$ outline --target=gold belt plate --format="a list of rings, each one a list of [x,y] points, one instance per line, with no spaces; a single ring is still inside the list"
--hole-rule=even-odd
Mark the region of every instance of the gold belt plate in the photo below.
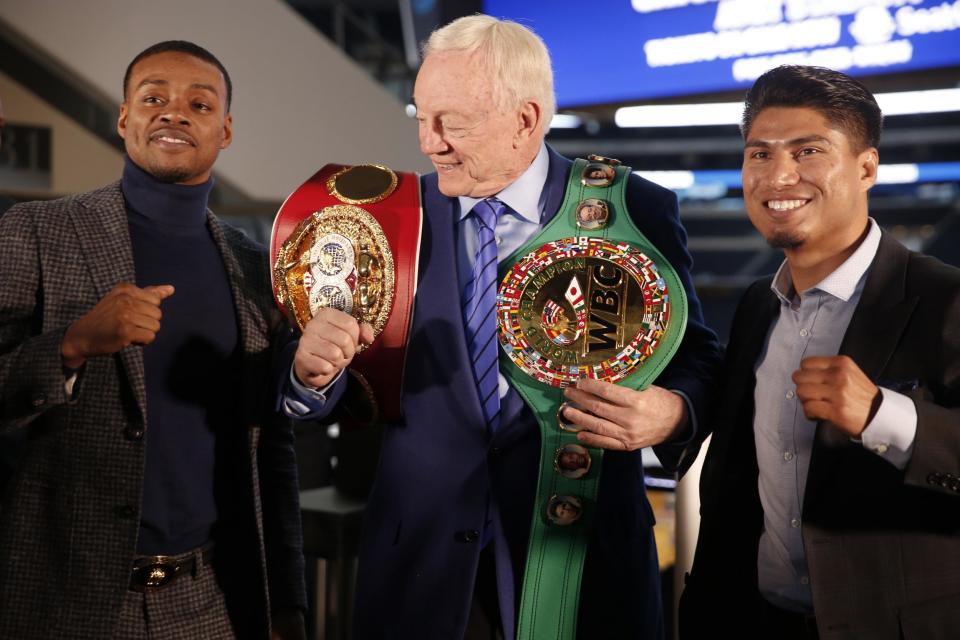
[[[537,380],[554,387],[567,387],[586,377],[615,382],[627,376],[650,356],[659,345],[667,325],[670,309],[667,287],[654,262],[642,252],[628,243],[599,238],[569,237],[547,243],[524,256],[503,278],[496,298],[500,346],[519,368]]]
[[[388,318],[392,306],[395,277],[394,262],[386,236],[374,217],[359,207],[348,205],[332,205],[312,214],[300,222],[279,250],[274,267],[274,282],[278,283],[277,296],[302,330],[319,309],[329,307],[337,309],[373,326],[375,336],[380,334]]]

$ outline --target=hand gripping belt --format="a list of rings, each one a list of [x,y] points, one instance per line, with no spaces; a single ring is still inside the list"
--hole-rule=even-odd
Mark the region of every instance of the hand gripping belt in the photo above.
[[[500,370],[532,410],[539,424],[542,445],[539,474],[521,598],[517,638],[521,640],[572,639],[576,636],[579,593],[587,542],[595,514],[603,451],[582,446],[576,441],[577,426],[560,419],[564,388],[587,376],[640,390],[651,384],[673,356],[683,336],[687,318],[686,294],[674,269],[634,225],[626,207],[625,190],[631,170],[615,160],[592,156],[574,162],[563,203],[557,215],[538,235],[501,264],[497,309],[501,348]]]
[[[270,246],[274,293],[280,307],[301,330],[321,307],[334,307],[374,326],[375,341],[356,355],[348,370],[352,379],[344,403],[349,416],[361,423],[387,422],[399,420],[402,377],[417,280],[417,266],[422,223],[419,177],[414,173],[397,173],[381,165],[351,166],[328,164],[292,193],[282,205],[274,222]]]

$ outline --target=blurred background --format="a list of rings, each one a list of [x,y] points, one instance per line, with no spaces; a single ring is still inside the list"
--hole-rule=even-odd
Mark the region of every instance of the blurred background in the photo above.
[[[960,0],[597,0],[589,2],[538,0],[170,0],[160,3],[137,0],[0,0],[0,95],[3,129],[0,150],[0,210],[13,201],[53,198],[91,189],[118,179],[123,165],[122,145],[115,128],[125,66],[141,49],[164,39],[188,39],[209,49],[224,62],[234,81],[234,143],[217,161],[211,207],[222,217],[265,242],[282,199],[326,163],[378,162],[402,171],[429,171],[429,163],[419,154],[410,98],[419,61],[419,45],[436,26],[478,11],[517,20],[539,33],[552,53],[559,108],[547,142],[569,158],[595,153],[616,158],[677,194],[693,257],[695,282],[709,323],[724,341],[739,294],[749,282],[776,269],[783,256],[765,245],[745,217],[739,173],[742,149],[738,126],[744,90],[765,70],[782,63],[817,64],[858,76],[876,95],[886,116],[878,184],[871,194],[871,214],[906,245],[960,266]],[[307,550],[318,558],[315,633],[346,638],[352,538],[376,459],[377,431],[340,434],[337,426],[300,425],[298,446],[304,490],[335,487],[336,495],[304,500],[308,536],[341,536],[335,550],[321,544]],[[650,457],[649,489],[658,514],[657,532],[668,608],[696,537],[695,473],[679,487]]]

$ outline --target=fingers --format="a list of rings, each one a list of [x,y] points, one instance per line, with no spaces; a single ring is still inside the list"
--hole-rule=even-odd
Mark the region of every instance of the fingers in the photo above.
[[[333,308],[320,308],[304,329],[304,335],[310,334],[322,336],[335,329],[345,332],[349,337],[355,346],[359,342],[360,326],[356,319],[348,314]]]
[[[330,382],[340,369],[327,358],[307,352],[298,347],[294,360],[294,373],[302,383],[315,388],[320,388],[325,386]]]
[[[119,332],[122,338],[125,330],[140,329],[155,333],[159,331],[162,314],[158,302],[154,302],[152,296],[148,297],[123,294],[113,300],[112,308],[106,312],[108,316],[113,316],[117,325]]]
[[[175,288],[171,285],[157,285],[155,286],[149,286],[144,288],[143,291],[153,295],[159,298],[158,302],[170,297],[175,292]]]
[[[366,345],[372,344],[374,339],[374,330],[372,326],[368,323],[362,323],[359,327],[359,336],[360,342]]]
[[[131,333],[132,330],[140,329],[154,334],[159,331],[162,315],[160,303],[174,293],[174,287],[170,285],[159,285],[140,288],[128,283],[120,283],[100,303],[109,307],[104,313],[109,317],[114,317],[117,324],[119,337],[127,344],[149,344],[155,336],[148,336],[141,332]]]
[[[578,441],[585,446],[610,450],[615,450],[620,451],[627,450],[627,445],[623,442],[614,438],[600,435],[586,431],[577,434]]]
[[[824,370],[834,368],[842,358],[846,356],[814,356],[801,359],[800,368],[801,371],[807,371]]]
[[[802,359],[799,369],[792,374],[797,396],[802,403],[804,414],[808,419],[828,421],[845,432],[856,437],[862,432],[875,410],[876,400],[879,390],[853,360],[847,356],[819,356]]]
[[[174,287],[171,285],[154,285],[141,288],[129,283],[120,283],[114,287],[111,291],[105,298],[116,297],[126,297],[130,299],[147,303],[157,306],[165,299],[171,296],[174,292]]]
[[[137,327],[127,328],[121,331],[121,338],[125,345],[133,344],[138,345],[147,345],[154,342],[159,331],[159,323],[156,324],[156,329],[152,329]]]
[[[577,381],[576,389],[568,387],[568,391],[577,391],[595,396],[613,404],[623,407],[631,406],[633,401],[633,397],[629,389],[604,381],[588,378],[582,378]]]
[[[833,389],[831,385],[820,382],[814,381],[801,383],[796,385],[796,394],[800,401],[803,402],[814,400],[826,400],[832,397],[833,393]]]
[[[834,413],[834,406],[829,402],[825,400],[811,400],[803,403],[803,409],[805,417],[810,420],[820,420],[833,421]]]
[[[294,372],[302,382],[318,388],[326,385],[338,371],[349,365],[361,345],[373,342],[373,328],[368,324],[360,324],[351,316],[335,309],[326,308],[320,310],[306,326],[300,340],[294,360]]]
[[[813,377],[831,374],[854,375],[862,372],[859,367],[850,357],[843,355],[836,356],[817,356],[805,358],[800,362],[800,368],[796,371],[794,375],[800,374]]]
[[[564,394],[567,399],[591,414],[600,417],[612,420],[615,416],[617,406],[594,394],[582,390],[578,388],[568,387]]]
[[[578,440],[586,445],[615,450],[625,450],[629,448],[628,443],[624,440],[625,430],[612,422],[575,406],[567,405],[563,410],[563,416],[566,421],[585,429],[577,434]]]
[[[564,416],[570,416],[570,421],[597,435],[599,440],[586,435],[580,441],[593,446],[622,450],[633,450],[662,443],[674,437],[689,420],[685,399],[672,391],[652,385],[643,390],[636,390],[602,381],[585,378],[578,380],[576,387],[567,387],[564,392],[565,396],[580,409],[564,410]]]
[[[312,320],[306,327],[300,341],[301,348],[307,353],[326,359],[335,365],[342,367],[349,363],[357,352],[359,328],[354,321],[354,326],[344,328],[335,324],[322,322],[314,324]]]
[[[305,364],[313,360],[321,360],[336,369],[343,368],[351,362],[356,349],[349,340],[345,333],[339,331],[339,337],[334,335],[334,339],[322,338],[315,338],[311,339],[307,337],[302,338],[298,347],[298,353],[306,358]],[[320,371],[319,364],[307,368]]]
[[[872,387],[872,383],[853,360],[846,356],[836,356],[832,357],[815,357],[807,358],[801,361],[801,367],[792,374],[792,380],[797,386],[797,393],[800,394],[800,388],[813,389],[818,385],[826,385],[833,394],[842,393],[851,387],[866,385]]]

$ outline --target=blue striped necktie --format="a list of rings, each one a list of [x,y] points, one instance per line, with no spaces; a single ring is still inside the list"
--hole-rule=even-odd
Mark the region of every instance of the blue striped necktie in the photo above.
[[[471,212],[476,218],[479,227],[477,251],[471,279],[464,290],[463,316],[465,321],[467,345],[472,364],[484,418],[491,432],[498,428],[500,415],[500,401],[499,396],[497,323],[495,310],[497,286],[497,247],[494,230],[498,219],[507,209],[506,205],[495,198],[489,198],[477,203]]]

